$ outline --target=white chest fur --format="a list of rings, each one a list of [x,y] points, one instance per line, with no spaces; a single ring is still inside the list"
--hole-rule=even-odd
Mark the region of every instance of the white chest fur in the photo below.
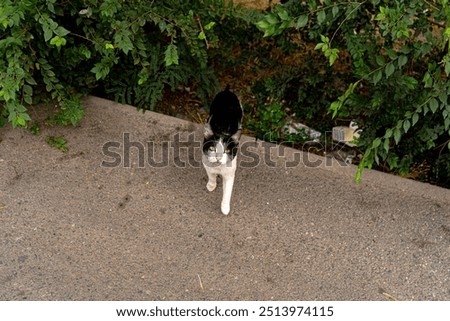
[[[230,205],[231,197],[237,165],[237,157],[235,157],[230,161],[228,160],[224,162],[222,161],[217,161],[211,162],[209,157],[203,155],[202,160],[204,166],[208,176],[208,182],[206,186],[209,192],[214,191],[217,185],[217,176],[221,175],[223,184],[223,193],[221,205],[221,210],[223,214],[227,215],[230,211]]]

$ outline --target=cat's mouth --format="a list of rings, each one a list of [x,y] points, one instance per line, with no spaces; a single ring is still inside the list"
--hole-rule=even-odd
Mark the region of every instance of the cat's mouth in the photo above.
[[[214,163],[218,163],[225,164],[227,161],[227,155],[221,155],[215,154],[217,155],[208,155],[207,157],[209,162]]]
[[[212,165],[217,165],[217,166],[226,164],[233,159],[232,158],[231,156],[226,154],[212,153],[206,153],[208,154],[204,154],[204,158]]]

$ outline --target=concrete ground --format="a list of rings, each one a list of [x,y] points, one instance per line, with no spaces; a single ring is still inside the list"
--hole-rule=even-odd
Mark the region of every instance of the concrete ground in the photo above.
[[[355,166],[343,166],[329,159],[259,142],[244,136],[232,201],[232,212],[227,216],[220,213],[221,187],[210,194],[206,189],[206,173],[200,164],[202,127],[185,121],[150,112],[143,114],[130,107],[90,96],[86,101],[86,116],[77,127],[44,127],[38,137],[23,129],[0,128],[0,300],[390,300],[450,300],[450,190],[373,171],[364,171],[362,184],[354,183]],[[64,153],[44,142],[47,136],[62,136],[67,140],[68,152]]]

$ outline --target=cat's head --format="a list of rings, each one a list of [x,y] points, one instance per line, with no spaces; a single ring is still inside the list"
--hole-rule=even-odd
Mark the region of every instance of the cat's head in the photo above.
[[[225,164],[232,161],[236,156],[238,152],[240,133],[240,131],[231,136],[225,135],[215,135],[210,129],[208,123],[205,127],[205,135],[203,145],[203,155],[207,158],[210,163],[216,163]]]
[[[232,161],[236,156],[238,149],[241,132],[241,125],[243,114],[242,107],[238,98],[235,94],[230,91],[230,87],[229,86],[224,90],[216,95],[211,105],[208,121],[204,128],[204,136],[203,153],[210,163],[225,164]]]

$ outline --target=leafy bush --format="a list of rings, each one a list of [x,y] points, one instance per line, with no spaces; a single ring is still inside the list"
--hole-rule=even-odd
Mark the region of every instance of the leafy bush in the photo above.
[[[408,171],[413,163],[425,158],[443,146],[448,147],[440,159],[446,159],[450,149],[450,104],[448,98],[450,91],[450,6],[448,0],[421,1],[415,0],[402,0],[386,1],[376,0],[354,1],[311,0],[307,1],[289,1],[284,5],[277,6],[256,24],[268,36],[273,36],[294,28],[308,39],[317,43],[315,49],[323,53],[331,67],[343,55],[350,55],[352,79],[347,82],[347,87],[336,100],[328,106],[333,117],[354,119],[363,131],[358,145],[365,151],[356,176],[359,181],[363,168],[376,166],[385,167],[404,173]],[[446,170],[447,166],[440,166],[441,172]]]
[[[275,102],[273,102],[266,104],[258,106],[256,114],[252,117],[248,118],[246,126],[252,131],[253,131],[257,138],[261,139],[266,141],[275,142],[279,141],[283,139],[282,128],[286,124],[286,120],[287,114],[284,109],[280,104]]]
[[[153,109],[157,101],[161,99],[165,85],[173,90],[180,84],[195,82],[198,86],[197,91],[204,100],[218,89],[218,81],[208,62],[208,53],[219,45],[221,41],[216,30],[222,21],[233,19],[240,25],[247,24],[247,16],[234,7],[232,1],[216,0],[199,0],[182,2],[171,0],[166,1],[76,0],[68,2],[61,2],[54,0],[27,0],[21,1],[3,0],[0,6],[0,52],[2,56],[0,63],[0,119],[9,120],[13,127],[26,125],[30,118],[25,105],[39,102],[42,98],[56,100],[59,104],[60,110],[51,120],[60,124],[75,123],[84,116],[80,96],[90,92],[101,92],[144,109]]]
[[[245,128],[251,132],[257,138],[269,142],[276,143],[280,143],[286,146],[297,147],[312,142],[311,138],[304,128],[297,128],[293,133],[289,130],[291,118],[286,111],[287,109],[282,103],[272,98],[267,99],[263,101],[261,96],[252,111],[247,117]]]

